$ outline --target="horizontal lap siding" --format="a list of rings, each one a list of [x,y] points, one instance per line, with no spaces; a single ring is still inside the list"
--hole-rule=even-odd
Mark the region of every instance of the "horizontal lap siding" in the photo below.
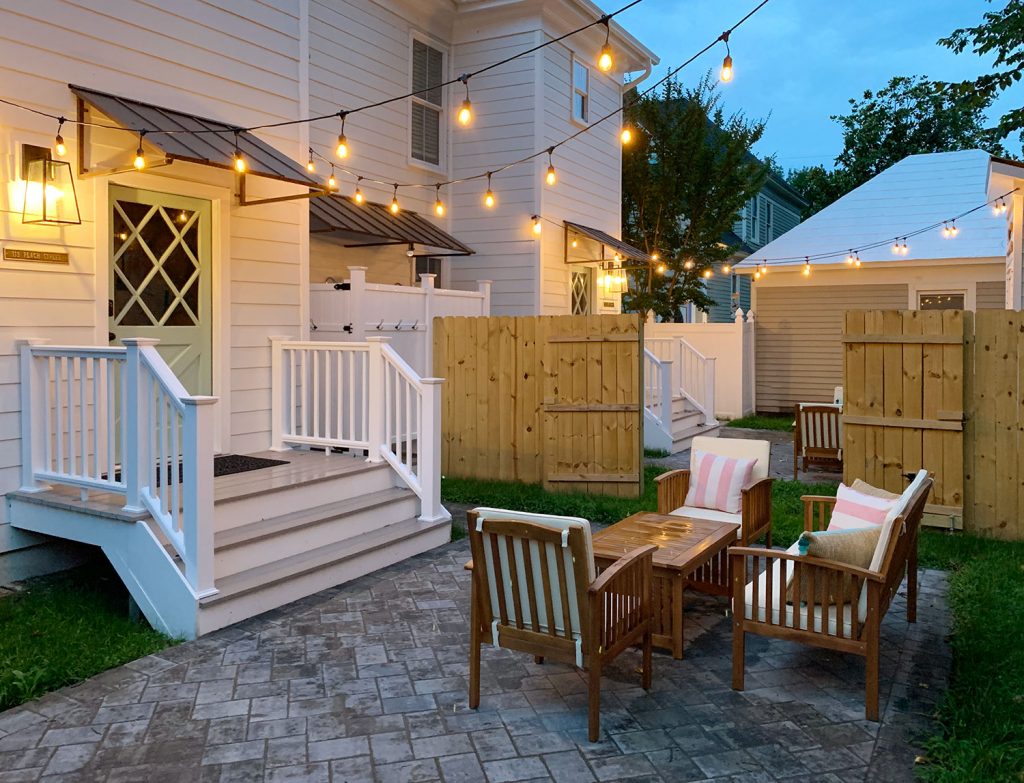
[[[878,285],[766,287],[758,289],[756,296],[756,404],[759,411],[791,410],[797,402],[831,402],[835,386],[843,385],[842,329],[845,310],[851,309],[902,309],[906,307],[908,292],[906,284]]]
[[[1001,281],[979,281],[976,285],[976,309],[1005,309],[1005,283]]]
[[[243,125],[290,119],[298,114],[299,0],[272,3],[184,0],[170,4],[124,2],[105,11],[83,0],[54,2],[43,17],[27,4],[0,0],[0,95],[53,114],[75,115],[75,104],[69,82]],[[107,210],[105,192],[112,177],[80,178],[74,178],[83,225],[63,228],[23,226],[13,187],[0,188],[3,245],[69,253],[71,264],[54,266],[0,261],[0,495],[19,486],[20,419],[16,341],[28,337],[48,338],[52,344],[106,344],[106,316],[98,305],[97,277],[109,275],[105,237],[97,237],[95,209]],[[251,292],[242,285],[262,279],[258,270],[269,264],[278,267],[284,303],[260,328],[262,338],[286,328],[298,333],[298,236],[301,224],[297,209],[256,210],[232,208],[227,229],[232,256],[222,295],[231,301],[232,312],[249,321]],[[58,568],[70,562],[63,545],[41,549],[38,540],[6,526],[6,505],[0,498],[0,581]],[[6,183],[17,179],[21,144],[52,145],[55,123],[7,106],[0,108],[0,175]],[[180,164],[146,173],[161,177],[171,193],[185,180],[223,187],[223,198],[231,197],[231,176],[205,168]],[[299,155],[298,130],[285,128],[259,135],[286,155]],[[69,146],[68,161],[75,161],[79,133],[66,125],[63,134]],[[135,142],[125,133],[123,159],[115,165],[128,165]],[[232,372],[243,351],[233,350]],[[262,384],[269,389],[269,368]],[[131,176],[113,178],[130,184]],[[266,409],[258,414],[268,422]],[[262,429],[248,424],[246,431]]]

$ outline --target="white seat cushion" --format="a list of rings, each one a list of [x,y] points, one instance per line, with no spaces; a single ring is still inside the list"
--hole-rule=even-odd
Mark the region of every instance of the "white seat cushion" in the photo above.
[[[738,528],[742,523],[742,514],[739,512],[733,513],[712,509],[688,506],[682,506],[669,513],[672,515],[717,522],[722,522],[735,524]]]
[[[532,513],[485,507],[479,507],[472,510],[477,513],[479,522],[489,519],[509,519],[529,522],[561,531],[575,527],[580,528],[584,534],[585,550],[587,554],[587,564],[589,581],[593,582],[596,577],[596,572],[594,562],[591,527],[589,521],[583,518],[551,515]]]
[[[691,448],[691,455],[696,451],[702,451],[708,453],[734,458],[747,459],[756,459],[751,475],[751,481],[760,481],[768,476],[770,464],[770,455],[771,443],[765,440],[711,437],[707,436],[698,436],[692,439]]]
[[[888,546],[894,531],[896,518],[908,512],[911,500],[922,484],[928,477],[928,470],[921,469],[907,488],[900,496],[898,500],[886,516],[875,552],[868,570],[877,572],[881,569]]]

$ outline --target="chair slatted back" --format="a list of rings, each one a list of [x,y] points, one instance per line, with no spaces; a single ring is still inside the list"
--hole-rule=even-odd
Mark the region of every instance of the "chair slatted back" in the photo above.
[[[797,423],[800,449],[805,454],[811,453],[820,456],[827,452],[835,452],[836,456],[841,452],[842,444],[841,408],[836,405],[810,405],[800,404],[797,409]]]
[[[485,638],[490,636],[493,644],[525,650],[532,643],[541,645],[555,643],[565,650],[575,646],[577,660],[582,655],[584,630],[587,626],[589,610],[586,595],[593,569],[585,529],[578,525],[569,525],[560,529],[525,519],[477,518],[476,512],[469,512],[467,524],[474,564],[473,573],[478,589]]]

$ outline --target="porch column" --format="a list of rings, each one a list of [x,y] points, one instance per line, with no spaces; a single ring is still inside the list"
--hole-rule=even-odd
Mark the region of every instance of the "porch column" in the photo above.
[[[19,389],[21,416],[21,492],[39,492],[48,489],[48,485],[38,482],[35,477],[37,471],[49,470],[46,457],[48,444],[49,393],[48,388],[49,382],[48,363],[44,361],[35,362],[31,348],[49,343],[45,338],[32,338],[18,341],[20,357],[20,385]]]
[[[424,294],[423,301],[423,315],[421,321],[424,325],[423,334],[423,355],[424,359],[422,367],[417,369],[423,377],[433,373],[432,321],[435,313],[435,294],[436,274],[422,274],[421,279],[421,288]]]
[[[368,382],[367,386],[368,438],[368,453],[367,462],[382,462],[381,449],[384,439],[384,418],[385,414],[384,395],[385,370],[382,346],[390,341],[389,337],[372,336],[368,338]]]
[[[440,497],[441,459],[441,396],[444,379],[429,377],[421,380],[423,391],[418,450],[418,458],[420,462],[418,469],[422,491],[420,520],[427,522],[439,521],[447,516],[446,510],[442,507]]]
[[[287,450],[283,440],[285,416],[286,412],[283,344],[292,338],[285,336],[271,336],[270,340],[271,344],[271,451],[283,451]],[[293,381],[290,374],[288,386],[288,406],[293,405],[292,395]]]
[[[183,500],[183,526],[185,577],[198,597],[204,597],[218,592],[214,586],[214,484],[213,433],[216,397],[193,396],[181,398],[184,405],[182,478]]]

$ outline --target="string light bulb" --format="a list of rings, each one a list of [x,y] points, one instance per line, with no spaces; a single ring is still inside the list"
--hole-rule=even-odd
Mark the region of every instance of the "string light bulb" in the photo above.
[[[855,257],[854,264],[855,268],[860,268],[862,263],[858,253]]]
[[[144,169],[146,164],[144,155],[143,144],[143,139],[146,131],[142,130],[139,135],[139,143],[133,163],[133,165],[136,170],[140,170]]]
[[[906,239],[905,237],[900,247],[900,255],[905,256],[909,254],[909,250]]]
[[[661,262],[656,265],[656,270],[659,275],[665,275],[667,268],[665,262]]]
[[[355,203],[360,205],[364,203],[364,196],[359,186],[362,179],[362,177],[358,175],[357,180],[356,187],[353,194],[353,200]]]
[[[553,186],[556,184],[557,178],[555,167],[554,168],[552,157],[554,149],[553,147],[548,149],[549,165],[547,169],[545,180],[548,186]]]
[[[899,241],[896,239],[891,247],[891,250],[894,255],[900,255],[900,248]]]
[[[727,263],[722,266],[722,270],[721,270],[723,274],[730,274],[731,272],[731,267],[732,266]]]
[[[731,82],[734,75],[733,62],[729,45],[729,31],[724,31],[721,36],[721,40],[726,44],[727,53],[724,59],[720,73],[720,80],[725,83]]]
[[[235,146],[233,155],[234,161],[234,168],[238,174],[243,174],[246,172],[247,166],[245,160],[240,151],[239,146],[239,135],[237,130],[235,133]]]
[[[954,238],[959,234],[959,229],[956,225],[954,218],[950,226],[950,237]]]
[[[628,124],[624,124],[620,131],[620,141],[623,145],[627,145],[631,143],[633,139],[633,133],[631,128]]]
[[[578,240],[574,239],[571,242],[571,247],[575,249],[576,248],[578,247]]]
[[[811,273],[811,263],[809,258],[805,258],[805,263],[803,268],[802,273],[805,277],[809,277]]]
[[[439,183],[436,187],[436,198],[434,208],[435,214],[439,217],[443,217],[445,214],[445,207],[440,195],[440,190],[441,186]]]
[[[188,217],[186,212],[183,208],[179,213],[177,217],[178,222],[183,224],[187,221]]]
[[[459,124],[465,127],[471,123],[473,118],[472,103],[470,99],[469,86],[469,74],[464,74],[459,77],[459,81],[463,83],[465,87],[465,97],[457,114],[457,120]]]
[[[533,233],[536,235],[540,235],[542,232],[542,221],[540,215],[534,215],[530,217],[533,222],[532,227]]]
[[[349,155],[349,146],[346,134],[345,133],[345,122],[347,113],[342,111],[338,113],[341,120],[341,127],[337,142],[336,150],[336,154],[339,159],[346,159]]]
[[[308,151],[308,161],[306,165],[306,168],[309,173],[314,173],[315,169],[314,154],[311,146]]]
[[[62,127],[66,120],[63,116],[58,119],[58,127],[55,139],[55,151],[58,156],[62,157],[66,155],[67,151],[65,143],[61,133]]]
[[[484,196],[484,205],[488,208],[493,208],[496,204],[496,198],[491,188],[491,181],[492,173],[487,171],[487,189]]]
[[[397,197],[398,189],[398,185],[394,183],[393,190],[393,198],[389,208],[390,212],[394,215],[397,215],[399,213],[400,209],[399,203]]]
[[[694,261],[691,259],[689,259],[684,262],[684,269],[688,270],[692,270],[694,267]]]
[[[610,42],[610,29],[609,18],[606,14],[601,20],[606,28],[606,39],[600,51],[597,63],[599,70],[605,73],[611,71],[614,65],[614,59]]]
[[[760,268],[757,268],[753,276],[755,281],[756,280],[760,280],[761,276],[762,272],[761,274]]]
[[[713,275],[713,270],[710,268],[706,268],[708,269],[703,270],[702,275],[705,279],[710,279]]]
[[[331,172],[327,181],[327,186],[329,191],[335,191],[338,189],[338,185],[336,177],[335,168],[334,164],[332,162],[331,167]]]
[[[999,216],[1003,214],[1008,210],[1008,206],[1005,201],[1004,197],[1000,197],[993,206],[993,213],[995,216]]]
[[[846,259],[846,265],[853,266],[855,262],[855,252],[851,249]]]
[[[766,258],[762,263],[762,267],[761,271],[762,275],[767,275],[768,271],[768,264]]]

